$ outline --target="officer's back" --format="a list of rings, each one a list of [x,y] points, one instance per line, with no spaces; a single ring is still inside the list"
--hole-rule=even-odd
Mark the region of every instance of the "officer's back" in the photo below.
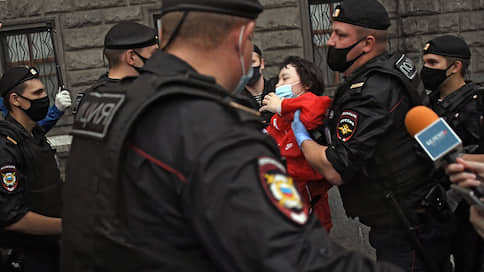
[[[278,156],[277,146],[260,132],[260,120],[257,113],[241,104],[229,91],[241,89],[249,78],[250,59],[256,18],[263,8],[257,0],[181,1],[170,0],[163,3],[163,44],[167,52],[157,52],[144,67],[142,73],[124,95],[112,100],[112,110],[106,113],[106,130],[95,133],[77,133],[74,138],[71,159],[83,167],[69,169],[66,196],[66,222],[65,226],[63,267],[65,271],[259,271],[302,271],[330,269],[336,271],[374,271],[381,269],[367,259],[346,251],[329,240],[327,235],[316,219],[310,216]],[[213,61],[223,56],[223,61]]]

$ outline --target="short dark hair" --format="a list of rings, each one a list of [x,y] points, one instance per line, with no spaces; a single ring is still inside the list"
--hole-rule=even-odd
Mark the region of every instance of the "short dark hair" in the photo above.
[[[203,49],[214,49],[225,39],[231,30],[235,27],[243,25],[249,22],[250,20],[246,18],[232,16],[224,14],[195,11],[190,11],[182,25],[176,38],[181,40],[188,41],[193,45]],[[165,46],[183,16],[183,12],[178,11],[168,13],[162,17],[162,46]]]
[[[294,66],[300,78],[302,85],[309,88],[309,91],[319,96],[323,94],[325,90],[323,74],[320,68],[314,63],[300,57],[296,56],[290,56],[285,58],[281,66],[280,65],[280,70],[290,65]]]
[[[26,82],[28,81],[25,81],[13,88],[12,90],[8,91],[6,95],[4,96],[3,103],[5,107],[8,111],[11,111],[12,107],[9,100],[10,100],[10,96],[12,93],[16,93],[22,95],[24,92],[26,88],[27,83]]]
[[[109,68],[112,68],[117,66],[120,65],[121,61],[121,55],[126,51],[128,50],[124,49],[106,49],[106,47],[103,51],[104,56],[107,58],[108,62]]]

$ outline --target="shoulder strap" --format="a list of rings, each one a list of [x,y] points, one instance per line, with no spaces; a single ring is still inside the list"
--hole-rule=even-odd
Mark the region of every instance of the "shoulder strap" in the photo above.
[[[416,66],[411,59],[410,59],[403,54],[399,55],[394,55],[386,62],[380,62],[376,65],[370,66],[368,70],[364,73],[367,75],[371,74],[373,72],[379,72],[384,73],[390,75],[394,77],[402,83],[409,98],[412,106],[421,105],[422,103],[422,99],[418,92],[419,78]]]

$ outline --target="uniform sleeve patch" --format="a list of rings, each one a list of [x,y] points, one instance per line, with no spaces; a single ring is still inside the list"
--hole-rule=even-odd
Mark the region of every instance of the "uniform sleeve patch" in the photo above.
[[[16,167],[12,165],[7,165],[0,168],[0,172],[2,180],[2,187],[8,192],[13,192],[18,186],[18,179],[16,174],[17,172]]]
[[[302,200],[295,186],[292,178],[288,176],[285,168],[281,163],[270,157],[261,157],[258,162],[260,178],[262,185],[268,197],[280,212],[291,220],[302,225],[307,222],[309,213],[309,208]]]
[[[355,112],[349,111],[346,111],[342,112],[339,118],[337,126],[337,136],[341,141],[346,142],[351,139],[351,138],[354,134],[357,128],[358,116]]]

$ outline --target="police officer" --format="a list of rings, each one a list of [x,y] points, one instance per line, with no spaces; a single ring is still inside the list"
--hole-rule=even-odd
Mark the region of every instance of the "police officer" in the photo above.
[[[315,218],[308,215],[308,208],[302,202],[286,169],[279,159],[277,148],[267,135],[261,134],[261,123],[256,111],[242,105],[232,93],[241,89],[250,77],[250,61],[255,20],[263,8],[257,0],[165,0],[162,9],[164,52],[156,52],[143,68],[143,72],[124,94],[118,94],[117,99],[99,92],[97,103],[100,113],[80,126],[73,139],[71,159],[78,167],[69,167],[65,196],[62,268],[66,271],[324,271],[384,271],[389,266],[377,266],[366,258],[343,249],[330,240]],[[94,98],[86,97],[85,103],[94,103]]]
[[[121,22],[112,27],[106,34],[104,42],[104,49],[103,53],[108,61],[109,69],[108,73],[102,75],[92,87],[85,92],[79,94],[76,100],[73,111],[76,115],[79,110],[81,102],[85,94],[92,91],[107,90],[120,90],[133,81],[139,74],[140,70],[158,47],[158,37],[154,29],[134,22]]]
[[[446,35],[438,37],[427,42],[424,48],[423,55],[424,66],[421,72],[421,76],[425,89],[431,92],[428,95],[429,105],[439,116],[443,117],[462,140],[465,153],[476,153],[479,145],[480,137],[479,133],[481,118],[483,111],[481,91],[478,85],[464,80],[466,71],[470,64],[471,52],[465,41],[452,35]],[[455,271],[476,271],[482,261],[480,257],[480,238],[468,220],[469,216],[469,206],[457,195],[451,194],[449,199],[455,208],[456,222],[456,234],[454,238],[452,252],[454,256]],[[444,184],[448,183],[447,176],[439,169],[433,176]]]
[[[371,227],[369,237],[371,245],[376,248],[377,260],[385,260],[396,264],[409,271],[444,271],[449,268],[448,238],[436,226],[431,220],[429,209],[424,209],[420,204],[432,185],[429,178],[432,167],[425,158],[417,155],[414,141],[403,126],[406,113],[412,106],[421,103],[416,87],[419,82],[416,68],[412,61],[403,55],[388,55],[387,50],[387,28],[391,25],[387,12],[383,6],[375,0],[346,0],[334,10],[333,18],[332,33],[327,43],[328,47],[327,63],[332,70],[344,73],[345,81],[338,88],[326,122],[329,136],[325,143],[319,144],[312,140],[298,118],[293,123],[293,130],[306,158],[329,182],[338,185],[346,212],[351,217],[358,217],[361,222]],[[441,232],[442,236],[433,235]]]
[[[47,142],[43,130],[35,123],[44,118],[48,110],[49,104],[49,99],[39,78],[39,73],[35,68],[22,66],[8,69],[0,80],[0,93],[8,110],[6,120],[0,121],[0,169],[1,177],[0,198],[0,247],[11,249],[11,257],[7,266],[14,271],[58,271],[59,259],[59,235],[61,231],[61,188],[62,184],[53,151]]]

